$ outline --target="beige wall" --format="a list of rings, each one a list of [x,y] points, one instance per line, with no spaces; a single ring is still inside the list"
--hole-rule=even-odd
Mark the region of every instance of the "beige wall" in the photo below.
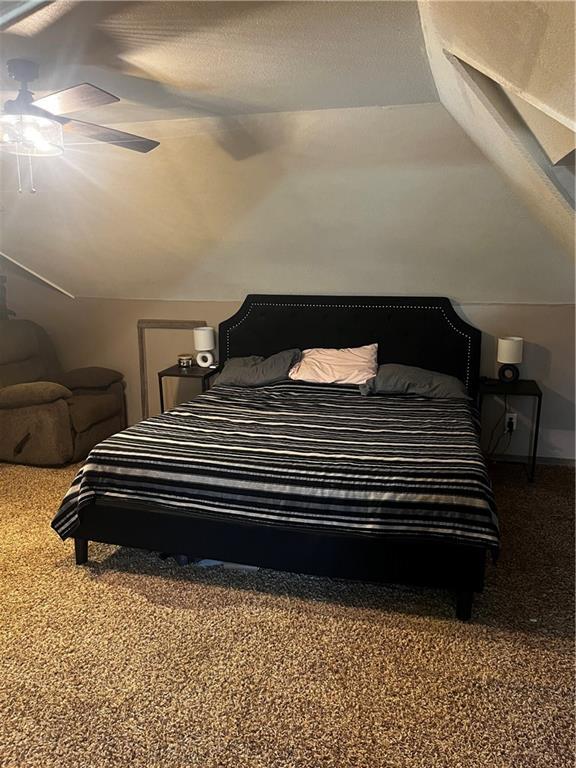
[[[132,423],[140,418],[140,392],[136,324],[138,319],[147,318],[204,320],[214,326],[235,312],[240,302],[206,302],[186,301],[172,302],[137,300],[68,299],[10,269],[9,282],[10,305],[19,315],[41,322],[54,339],[63,363],[67,368],[85,365],[103,365],[123,371],[126,377],[129,418]],[[457,307],[463,317],[483,331],[482,372],[486,375],[495,375],[495,347],[497,335],[522,335],[526,340],[525,361],[522,367],[522,377],[536,379],[544,391],[544,400],[540,456],[568,459],[574,458],[574,307],[570,305],[508,304],[462,304]],[[509,449],[510,454],[521,454],[527,450],[531,403],[518,399],[511,404],[519,414],[519,428]],[[498,404],[487,403],[485,430],[487,435],[494,420],[499,415]],[[158,358],[151,361],[151,368],[158,368],[170,363],[173,359]],[[179,348],[183,341],[181,336],[176,343]],[[168,347],[165,354],[173,355]],[[152,412],[157,407],[152,401]]]

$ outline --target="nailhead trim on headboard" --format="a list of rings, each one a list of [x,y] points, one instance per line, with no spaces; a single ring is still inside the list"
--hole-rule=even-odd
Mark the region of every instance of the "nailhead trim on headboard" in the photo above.
[[[467,356],[465,385],[469,388],[471,373],[471,354],[472,338],[469,334],[455,326],[451,321],[442,307],[436,306],[413,304],[382,304],[384,305],[339,303],[329,304],[287,303],[263,302],[254,302],[249,306],[248,310],[235,325],[231,326],[226,332],[226,348],[227,358],[230,358],[230,336],[233,331],[243,324],[250,314],[253,307],[274,307],[297,308],[301,307],[322,309],[326,308],[337,309],[345,308],[350,309],[365,309],[380,310],[384,309],[427,310],[440,311],[444,319],[454,331],[467,340]]]

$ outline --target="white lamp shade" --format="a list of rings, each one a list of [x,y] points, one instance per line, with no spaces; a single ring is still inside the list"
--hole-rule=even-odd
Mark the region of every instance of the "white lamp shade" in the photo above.
[[[206,351],[211,351],[215,349],[215,333],[213,327],[206,326],[193,329],[194,339],[195,350],[201,352]]]
[[[521,364],[523,357],[523,337],[516,337],[510,336],[508,337],[503,337],[498,339],[497,361],[504,364]]]

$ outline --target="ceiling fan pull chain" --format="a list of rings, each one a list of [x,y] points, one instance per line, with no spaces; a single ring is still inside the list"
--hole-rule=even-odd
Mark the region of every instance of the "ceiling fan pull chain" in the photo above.
[[[18,182],[18,193],[22,193],[21,173],[20,160],[20,156],[16,155],[17,172]]]
[[[32,156],[28,154],[29,166],[30,191],[32,193],[36,193],[36,190],[34,186]]]

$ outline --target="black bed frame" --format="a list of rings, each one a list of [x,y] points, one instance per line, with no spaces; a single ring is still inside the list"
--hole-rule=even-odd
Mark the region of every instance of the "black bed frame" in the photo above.
[[[199,515],[190,516],[147,508],[134,509],[97,501],[81,510],[79,527],[75,532],[76,563],[87,563],[89,540],[199,558],[209,558],[307,574],[391,583],[412,584],[450,589],[456,593],[456,616],[464,621],[471,617],[473,593],[483,589],[486,548],[465,543],[363,536],[296,529],[291,527],[217,520]],[[267,356],[282,349],[320,347],[354,347],[378,341],[379,361],[409,364],[453,375],[462,380],[473,398],[478,392],[481,332],[462,320],[446,297],[402,297],[249,295],[237,313],[219,325],[219,363],[233,357],[258,354]]]

